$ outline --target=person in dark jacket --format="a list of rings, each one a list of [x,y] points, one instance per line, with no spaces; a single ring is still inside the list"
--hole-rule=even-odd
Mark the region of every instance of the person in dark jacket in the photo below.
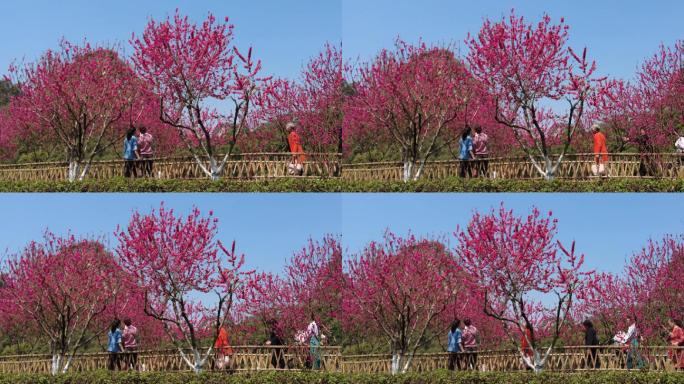
[[[266,342],[266,345],[273,347],[271,354],[271,365],[276,369],[285,369],[286,367],[284,355],[284,351],[282,347],[285,344],[280,336],[280,332],[277,321],[278,320],[272,319],[268,322],[270,326],[270,331],[269,338]]]
[[[600,369],[600,362],[598,358],[598,346],[600,345],[596,330],[590,320],[586,320],[582,323],[585,329],[585,346],[589,347],[586,358],[586,368],[591,369],[589,368]]]

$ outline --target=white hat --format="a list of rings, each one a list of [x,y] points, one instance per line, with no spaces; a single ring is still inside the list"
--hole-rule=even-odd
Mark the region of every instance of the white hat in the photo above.
[[[287,130],[293,129],[297,126],[296,125],[294,122],[288,122],[285,127],[286,127]]]

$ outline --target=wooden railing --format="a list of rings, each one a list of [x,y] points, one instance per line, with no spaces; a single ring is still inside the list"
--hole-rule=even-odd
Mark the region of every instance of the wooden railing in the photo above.
[[[671,355],[672,347],[640,347],[630,356],[630,352],[620,347],[607,346],[597,347],[573,346],[555,349],[550,356],[544,368],[545,371],[560,371],[565,372],[595,370],[617,370],[636,369],[665,370],[672,366],[671,361]],[[518,351],[508,350],[490,350],[477,352],[477,366],[468,368],[480,371],[493,371],[504,372],[523,371],[527,369]],[[389,373],[391,368],[391,355],[357,355],[355,356],[343,356],[342,363],[342,372],[353,373]],[[449,355],[445,353],[435,353],[433,354],[417,354],[410,363],[409,371],[416,372],[422,372],[447,368]],[[465,354],[461,354],[462,360],[462,367],[466,370]],[[680,347],[676,350],[680,354],[684,354],[684,348]]]
[[[289,175],[288,170],[288,165],[292,159],[292,155],[288,153],[255,153],[236,155],[232,156],[225,166],[222,177],[232,179],[249,180],[284,177]],[[0,180],[15,181],[58,181],[67,179],[68,163],[64,162],[43,162],[38,163],[4,164],[0,165]],[[166,157],[153,159],[152,177],[162,179],[199,179],[208,177],[192,157]],[[307,153],[301,176],[318,178],[339,177],[341,170],[341,154],[331,153]],[[101,180],[124,176],[124,160],[102,160],[93,161],[85,178]],[[144,177],[143,162],[138,160],[136,170],[138,177]]]
[[[403,164],[399,162],[385,162],[341,164],[341,155],[333,153],[306,154],[307,160],[303,165],[302,177],[319,178],[341,177],[346,180],[359,181],[401,181],[403,174]],[[684,155],[675,153],[661,153],[645,155],[631,153],[623,154],[611,154],[603,177],[614,178],[631,178],[640,177],[640,167],[644,162],[647,177],[656,178],[684,178]],[[288,153],[256,153],[236,155],[226,164],[222,177],[230,179],[253,180],[291,176],[287,167],[293,156]],[[43,162],[39,163],[0,164],[0,180],[15,181],[58,181],[67,179],[68,164],[64,162]],[[488,173],[479,177],[510,179],[538,179],[542,177],[529,159],[522,157],[492,158],[488,160]],[[202,179],[207,177],[193,158],[187,157],[154,158],[152,177],[160,179]],[[566,156],[556,173],[555,178],[583,180],[598,177],[593,174],[594,154],[573,154]],[[460,164],[458,160],[427,161],[421,175],[421,179],[440,179],[448,177],[458,177]],[[124,164],[122,160],[93,161],[86,176],[87,179],[102,180],[124,176]],[[144,178],[143,162],[137,162],[137,175]],[[475,167],[477,161],[470,162]]]
[[[249,371],[272,370],[300,370],[305,369],[309,346],[234,346],[228,368],[233,371]],[[189,371],[190,367],[183,359],[178,350],[143,350],[138,352],[138,369],[146,371]],[[13,356],[0,356],[0,373],[49,373],[51,366],[51,355],[15,355]],[[77,354],[71,363],[69,370],[74,372],[107,369],[109,352]],[[320,370],[339,372],[341,356],[339,347],[329,346],[320,346],[319,351],[321,363]],[[206,363],[204,368],[208,370],[217,369],[214,359],[216,355],[212,355]]]
[[[570,372],[592,370],[620,370],[633,369],[666,370],[671,367],[673,347],[639,347],[636,354],[619,347],[607,346],[595,347],[571,346],[555,349],[544,367],[545,371]],[[290,370],[298,370],[307,369],[308,346],[286,346],[282,347],[260,346],[236,346],[231,356],[230,369],[235,371]],[[389,373],[391,368],[391,356],[382,354],[372,355],[341,355],[340,347],[320,346],[321,370],[331,372],[356,373]],[[476,366],[467,368],[481,371],[515,372],[527,370],[518,351],[511,350],[486,350],[477,352]],[[140,370],[151,371],[189,371],[190,367],[184,362],[177,350],[158,350],[154,351],[139,351],[138,356],[138,366]],[[18,355],[16,356],[0,356],[0,373],[46,373],[50,371],[51,359],[50,355]],[[445,353],[426,353],[415,355],[410,364],[409,372],[425,372],[447,368],[449,355]],[[69,371],[84,371],[100,369],[106,369],[109,357],[108,353],[88,353],[75,356]],[[211,370],[217,369],[212,356],[207,362],[204,369]],[[684,355],[684,348],[679,347],[676,352]],[[278,365],[281,355],[284,368]],[[466,367],[464,353],[462,367]]]
[[[646,177],[677,178],[684,178],[684,154],[672,153],[657,153],[644,155],[636,153],[618,153],[609,155],[609,160],[605,167],[606,171],[604,177],[615,178],[613,177],[626,178],[640,177],[640,165],[643,160],[647,173]],[[344,164],[342,175],[343,179],[358,181],[398,181],[403,179],[403,164],[399,162],[377,162],[375,163],[364,163]],[[500,157],[489,159],[487,178],[515,179],[538,179],[542,177],[529,159],[524,157]],[[566,155],[554,177],[562,179],[586,179],[595,178],[591,168],[595,162],[593,153]],[[460,165],[459,160],[445,160],[441,161],[428,161],[425,165],[420,179],[440,179],[448,177],[458,177]],[[471,165],[475,166],[478,161],[470,161]]]

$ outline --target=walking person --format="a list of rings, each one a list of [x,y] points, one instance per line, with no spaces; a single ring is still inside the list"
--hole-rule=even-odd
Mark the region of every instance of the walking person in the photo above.
[[[277,323],[277,319],[272,319],[268,322],[270,326],[269,337],[265,344],[272,347],[271,358],[271,365],[276,369],[285,369],[286,367],[284,355],[284,351],[282,347],[284,344],[283,340],[280,335],[280,330]]]
[[[127,130],[126,136],[124,140],[124,149],[123,153],[124,165],[124,175],[126,178],[133,177],[137,177],[136,161],[139,157],[138,148],[138,141],[135,135],[136,129],[132,127]]]
[[[475,126],[475,134],[473,138],[473,149],[476,165],[476,177],[482,177],[486,178],[490,175],[488,174],[489,154],[487,144],[488,140],[488,136],[483,130],[481,126]]]
[[[309,342],[310,346],[309,354],[311,361],[311,368],[314,370],[319,370],[321,367],[321,355],[320,351],[321,339],[320,331],[317,323],[313,314],[311,316],[311,321],[307,328],[307,334],[309,338]]]
[[[600,367],[600,362],[598,358],[598,350],[597,346],[600,345],[596,330],[595,329],[593,324],[590,320],[586,320],[582,323],[585,330],[585,345],[589,348],[587,352],[586,357],[585,368],[590,369],[590,368],[599,369]]]
[[[473,151],[473,141],[471,135],[471,128],[467,126],[462,133],[459,143],[460,150],[459,155],[460,164],[459,175],[462,179],[466,177],[471,178],[472,176],[472,161],[475,157]]]
[[[614,337],[614,341],[623,347],[623,355],[626,354],[626,360],[625,364],[627,369],[638,368],[638,369],[643,368],[644,362],[638,350],[639,346],[640,334],[638,329],[636,316],[632,317],[628,317],[626,323],[630,324],[626,332],[620,332]]]
[[[668,324],[671,329],[668,336],[667,340],[673,348],[669,351],[669,355],[675,370],[684,370],[684,350],[681,348],[684,347],[684,323],[678,319],[669,319]]]
[[[448,365],[448,369],[453,371],[454,369],[460,370],[462,369],[461,364],[461,353],[464,351],[462,339],[463,332],[461,322],[458,318],[452,322],[448,335],[448,344],[447,351],[449,355]]]
[[[596,176],[604,176],[606,173],[606,168],[608,160],[608,153],[606,143],[606,138],[604,134],[600,131],[600,126],[596,123],[593,127],[594,154],[594,158],[595,164],[592,165],[592,173]]]
[[[140,134],[138,140],[138,151],[142,160],[142,172],[144,176],[151,177],[153,176],[153,154],[154,156],[153,147],[153,138],[152,134],[147,132],[147,128],[143,126],[140,129]]]
[[[655,151],[650,139],[645,130],[642,128],[637,136],[633,138],[625,137],[624,141],[635,143],[640,156],[639,172],[638,172],[640,177],[649,176],[656,176],[656,165],[653,156]]]
[[[137,329],[132,323],[131,318],[126,318],[124,321],[124,329],[122,333],[122,337],[125,354],[124,361],[126,369],[127,370],[131,369],[137,371],[138,369],[138,347],[136,337],[137,339]]]
[[[108,349],[109,355],[108,368],[110,371],[117,370],[121,370],[121,360],[120,358],[121,354],[124,350],[122,343],[122,332],[120,328],[121,323],[119,319],[114,319],[111,324],[108,334]]]
[[[478,330],[472,323],[470,319],[465,319],[464,324],[465,326],[462,333],[462,343],[465,350],[465,365],[466,369],[477,370],[477,349],[479,338]]]
[[[534,342],[533,337],[533,333],[531,325],[527,324],[525,327],[525,333],[521,335],[521,341],[520,343],[523,356],[527,358],[532,364],[532,365],[536,364],[534,357],[534,351],[532,345]],[[531,366],[523,361],[525,366],[525,370],[534,370]]]
[[[286,125],[286,129],[288,132],[288,136],[287,138],[290,151],[292,154],[292,159],[288,167],[288,172],[292,175],[299,176],[303,175],[303,166],[306,161],[306,156],[304,152],[300,137],[295,130],[296,126],[295,122],[291,122]]]
[[[231,355],[233,354],[233,350],[230,345],[229,338],[227,327],[224,323],[220,328],[217,338],[214,343],[214,347],[216,355],[216,365],[219,370],[230,370]]]
[[[683,166],[684,164],[684,136],[679,136],[675,142],[675,148],[676,158],[675,165],[679,167]]]

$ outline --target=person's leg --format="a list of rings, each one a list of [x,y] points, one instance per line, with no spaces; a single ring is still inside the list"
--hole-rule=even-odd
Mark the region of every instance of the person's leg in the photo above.
[[[128,178],[129,176],[130,178],[130,161],[128,160],[124,160],[124,177]]]
[[[455,358],[456,354],[452,352],[449,353],[448,364],[448,370],[449,370],[453,371],[455,366]]]
[[[482,177],[487,178],[489,177],[488,167],[489,163],[488,157],[486,154],[482,161],[483,168],[482,171]]]
[[[111,352],[109,353],[108,366],[108,370],[113,371],[114,369],[114,358],[115,354]]]
[[[459,165],[459,177],[461,178],[465,178],[466,171],[465,170],[465,160],[460,160]]]
[[[131,353],[131,362],[130,360],[131,365],[130,365],[133,370],[138,371],[138,353],[136,349],[134,349]]]

